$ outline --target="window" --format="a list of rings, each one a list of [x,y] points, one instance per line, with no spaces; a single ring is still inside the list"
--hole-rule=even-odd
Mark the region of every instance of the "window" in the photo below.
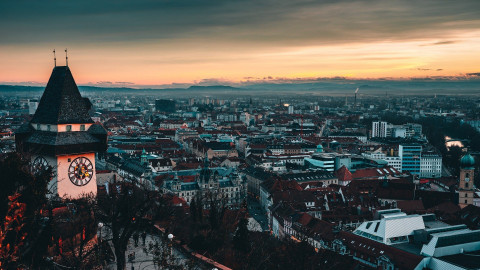
[[[51,129],[51,125],[47,125],[47,131],[50,131]]]
[[[465,203],[467,203],[467,200],[465,200]]]
[[[37,124],[37,130],[40,130],[41,129],[41,125],[39,124]]]
[[[465,183],[465,187],[468,188],[469,187],[469,183]]]
[[[380,222],[377,222],[375,227],[374,232],[377,232],[380,224]]]
[[[80,125],[80,131],[85,131],[85,125],[81,124],[83,125]]]
[[[71,125],[67,125],[66,127],[66,131],[68,132],[72,131],[72,126]]]
[[[465,178],[469,178],[469,173],[466,173],[465,176]]]

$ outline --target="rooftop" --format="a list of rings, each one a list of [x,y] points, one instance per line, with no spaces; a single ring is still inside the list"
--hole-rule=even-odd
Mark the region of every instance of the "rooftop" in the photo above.
[[[32,123],[49,124],[64,124],[87,123],[94,123],[88,113],[91,105],[88,99],[84,99],[81,95],[68,66],[56,66],[53,70],[44,92],[42,96],[37,109],[31,121]]]

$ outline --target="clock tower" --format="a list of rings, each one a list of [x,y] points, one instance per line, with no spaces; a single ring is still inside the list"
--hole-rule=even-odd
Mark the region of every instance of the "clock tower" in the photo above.
[[[54,175],[49,184],[49,189],[53,196],[57,195],[63,198],[78,198],[88,194],[96,195],[97,189],[95,166],[95,157],[97,153],[105,153],[107,146],[107,133],[103,126],[93,122],[89,114],[91,104],[88,98],[82,98],[71,72],[68,66],[56,66],[53,70],[37,109],[31,121],[21,126],[16,133],[16,146],[18,151],[31,156],[32,170],[39,170],[49,166],[53,167]]]
[[[459,194],[459,206],[463,208],[468,205],[473,204],[475,190],[474,183],[474,173],[475,159],[469,154],[467,154],[461,158],[460,163],[460,169]]]

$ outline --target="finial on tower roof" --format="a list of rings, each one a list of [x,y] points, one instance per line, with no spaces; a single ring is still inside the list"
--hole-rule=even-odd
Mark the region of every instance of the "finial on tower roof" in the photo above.
[[[56,68],[56,52],[54,48],[53,52],[54,56],[54,65]]]
[[[66,66],[68,66],[68,52],[66,47],[65,51],[66,55]]]

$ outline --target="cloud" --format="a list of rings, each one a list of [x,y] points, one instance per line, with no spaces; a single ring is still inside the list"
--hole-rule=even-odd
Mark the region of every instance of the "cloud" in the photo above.
[[[441,68],[434,69],[432,68],[417,68],[414,70],[423,71],[443,71],[443,69]]]
[[[195,81],[194,84],[195,85],[203,86],[222,85],[231,85],[234,83],[230,80],[215,78],[206,78],[199,81]]]
[[[64,1],[60,0],[44,1],[28,0],[26,1],[0,1],[0,34],[3,38],[0,44],[65,43],[77,45],[86,43],[94,45],[106,42],[162,42],[167,43],[201,41],[206,41],[227,42],[265,44],[278,46],[308,44],[330,44],[377,40],[397,40],[433,38],[442,38],[452,31],[476,29],[480,28],[479,12],[480,0],[450,1],[425,0],[421,1],[405,0],[384,1],[380,0],[330,0],[322,1],[300,0],[296,1],[286,0],[271,1],[263,0],[247,0],[243,1],[225,0],[182,0],[168,1],[134,0],[117,1],[114,6],[107,0]],[[430,45],[439,45],[450,44],[455,41],[445,40]]]
[[[442,45],[446,45],[458,43],[458,41],[451,40],[448,40],[444,41],[440,41],[432,43],[425,44],[419,45],[422,46],[431,46]]]
[[[470,76],[476,76],[480,77],[480,72],[476,73],[468,73],[465,75]]]
[[[115,84],[131,85],[134,85],[136,83],[130,82],[115,82]]]

